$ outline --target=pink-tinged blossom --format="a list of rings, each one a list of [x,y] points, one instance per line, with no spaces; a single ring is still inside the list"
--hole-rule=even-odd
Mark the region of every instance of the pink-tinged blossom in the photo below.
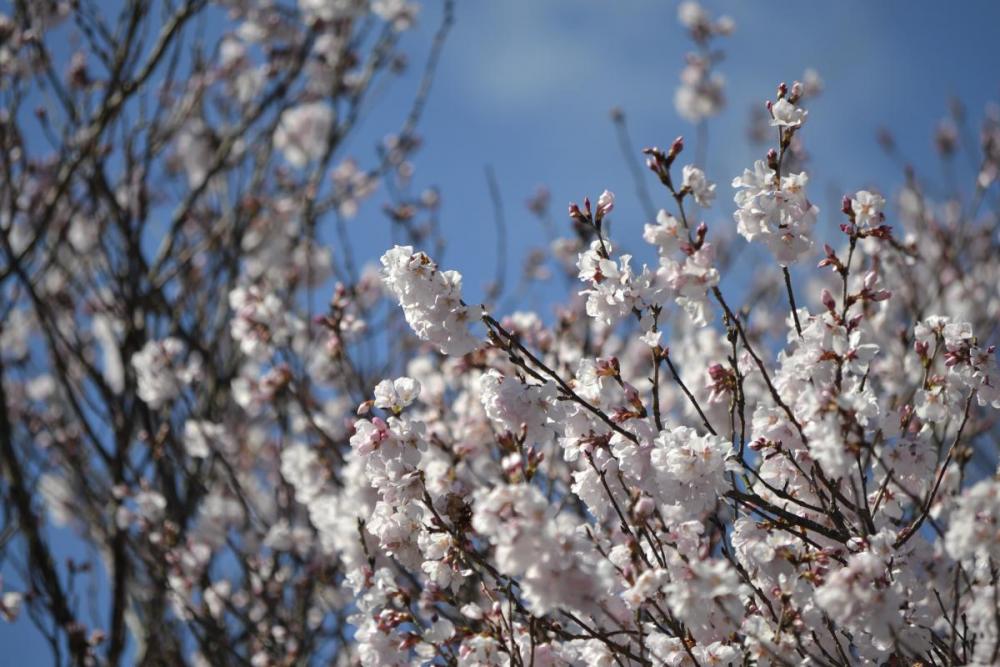
[[[531,385],[523,383],[515,377],[505,377],[495,370],[490,370],[480,378],[480,395],[484,409],[488,417],[502,430],[519,437],[523,433],[527,444],[549,442],[557,435],[563,411],[557,402],[557,394],[553,384]]]
[[[849,557],[845,566],[835,570],[815,592],[816,604],[833,619],[856,632],[868,635],[868,640],[888,646],[902,624],[900,609],[903,600],[898,582],[894,581],[891,571],[892,565],[900,565],[887,561],[883,545],[892,541],[894,536],[890,534],[879,534],[871,538],[875,544]]]
[[[185,347],[181,341],[171,336],[162,340],[152,340],[147,342],[140,351],[132,356],[131,365],[136,375],[138,396],[153,409],[158,409],[180,395],[186,386],[199,376],[200,364],[194,355],[185,361]]]
[[[189,187],[194,188],[201,187],[207,176],[207,170],[211,164],[215,148],[211,133],[203,121],[197,119],[188,123],[179,134],[176,141],[176,152],[182,167],[186,173]]]
[[[502,667],[509,664],[509,659],[500,643],[491,638],[478,635],[473,635],[463,640],[458,653],[458,667]]]
[[[373,0],[371,4],[372,12],[391,25],[395,31],[399,32],[411,29],[416,19],[420,5],[406,0]]]
[[[439,271],[436,264],[423,252],[415,252],[411,246],[396,246],[382,256],[383,280],[386,287],[398,300],[408,323],[418,337],[437,346],[443,354],[462,355],[474,350],[478,343],[467,330],[470,316],[467,308],[462,301],[461,288],[461,275],[454,271]]]
[[[735,568],[725,559],[690,559],[683,562],[679,557],[671,563],[672,580],[664,586],[666,605],[688,628],[700,644],[723,640],[733,632],[747,593]]]
[[[222,454],[230,454],[236,448],[233,436],[229,429],[223,425],[206,420],[189,419],[185,423],[183,436],[185,449],[190,457],[197,458],[208,458],[214,450]]]
[[[682,170],[682,185],[694,198],[697,204],[704,208],[710,207],[715,195],[716,184],[709,182],[703,170],[691,165],[685,165]]]
[[[579,294],[587,296],[586,309],[589,316],[602,321],[607,325],[611,325],[626,317],[636,308],[640,309],[658,303],[662,294],[662,288],[655,273],[644,265],[638,276],[631,267],[631,255],[621,255],[616,262],[607,255],[613,250],[610,241],[594,240],[589,249],[579,254],[577,262],[579,280],[590,286]]]
[[[770,110],[772,115],[771,126],[795,128],[801,127],[804,122],[808,112],[802,109],[797,107],[786,99],[782,98],[772,105]]]
[[[335,195],[339,202],[338,211],[345,218],[354,218],[358,212],[362,201],[370,197],[377,189],[378,181],[375,176],[360,169],[357,162],[353,158],[348,158],[331,170],[331,179],[334,185]]]
[[[819,209],[808,200],[804,189],[809,179],[804,172],[781,177],[779,185],[776,173],[763,161],[757,160],[753,171],[745,170],[742,176],[733,180],[732,186],[739,189],[734,198],[738,208],[734,215],[739,233],[748,241],[763,240],[780,265],[788,266],[804,259],[813,249],[812,230],[816,223]]]
[[[568,517],[552,517],[547,500],[537,488],[523,484],[499,486],[478,495],[475,501],[471,526],[494,545],[498,569],[505,574],[520,577],[526,599],[531,608],[542,614],[561,607],[578,610],[588,609],[593,605],[598,594],[591,564],[583,555],[580,539]]]
[[[666,570],[654,569],[644,571],[636,580],[634,584],[623,592],[622,598],[630,608],[637,609],[647,601],[661,596],[664,585],[669,582],[669,574]]]
[[[698,123],[720,112],[725,103],[724,89],[725,79],[721,74],[711,72],[710,65],[706,59],[692,53],[687,55],[687,65],[681,73],[681,84],[676,90],[674,100],[675,108],[680,116],[693,123]]]
[[[713,21],[711,16],[703,6],[694,0],[686,0],[678,5],[677,16],[680,24],[694,34],[711,33],[722,35],[729,35],[734,28],[732,19],[727,16],[722,16]]]
[[[984,562],[989,559],[997,560],[1000,556],[1000,483],[995,479],[988,479],[979,482],[964,491],[957,500],[950,516],[950,523],[945,538],[945,546],[949,554],[955,559],[964,561],[978,557]]]
[[[715,254],[713,244],[702,241],[695,247],[688,242],[688,236],[680,221],[662,209],[657,215],[656,224],[645,224],[643,239],[658,247],[659,267],[656,272],[655,284],[668,288],[663,290],[666,294],[673,294],[676,303],[683,308],[696,326],[704,326],[708,323],[710,290],[719,284],[720,275],[715,266]]]
[[[692,0],[687,0],[678,5],[678,19],[681,25],[690,30],[704,29],[710,24],[711,20],[710,16],[706,10],[699,3]]]
[[[694,429],[678,426],[657,435],[650,457],[653,468],[658,472],[657,492],[663,502],[670,504],[681,504],[684,511],[695,517],[710,508],[724,491],[728,483],[727,472],[733,468],[731,444],[723,438],[709,434],[699,435]]]
[[[661,259],[661,267],[658,273],[674,291],[676,303],[684,309],[695,326],[707,326],[709,318],[709,296],[711,289],[719,285],[720,275],[714,264],[715,256],[712,244],[704,243],[700,248],[678,262]]]
[[[426,429],[423,423],[407,419],[405,415],[401,418],[391,417],[386,421],[376,418],[369,420],[359,420],[355,425],[355,433],[350,439],[351,447],[365,460],[365,472],[372,487],[379,491],[383,500],[394,502],[410,499],[419,494],[420,475],[418,468],[421,458],[421,452],[426,449]]]
[[[334,125],[335,117],[333,110],[327,103],[317,101],[304,103],[284,111],[275,130],[273,142],[276,149],[282,152],[288,163],[297,168],[305,167],[308,163],[320,159],[326,151],[327,142]]]
[[[686,234],[678,219],[661,209],[657,214],[655,224],[646,224],[644,228],[643,237],[645,241],[657,247],[661,255],[670,255],[680,249],[682,243],[686,241]]]
[[[277,295],[260,286],[254,285],[245,287],[237,287],[229,293],[229,303],[234,315],[229,328],[233,339],[239,343],[241,351],[249,357],[260,360],[266,359],[275,349],[288,344],[296,330],[300,328],[300,324]]]
[[[362,0],[298,0],[298,6],[307,21],[314,21],[333,22],[338,20],[349,19],[361,13],[365,4]]]
[[[614,194],[608,190],[604,190],[597,200],[597,206],[595,212],[595,218],[599,220],[603,218],[613,210],[615,201]]]
[[[410,405],[419,397],[421,389],[420,383],[410,377],[403,377],[393,380],[383,380],[374,388],[374,407],[385,409],[397,414],[404,408]]]
[[[16,621],[21,609],[22,601],[23,603],[23,593],[7,590],[0,593],[0,618],[9,623]],[[4,586],[3,578],[0,576],[0,590],[3,590]]]
[[[885,206],[885,200],[881,195],[862,190],[857,192],[851,200],[852,210],[855,216],[855,220],[857,225],[862,228],[868,228],[880,225],[884,217],[883,211]]]
[[[725,101],[723,92],[724,78],[711,70],[717,58],[717,54],[701,49],[698,53],[690,52],[686,55],[687,63],[681,74],[681,84],[676,90],[674,100],[675,109],[680,116],[693,123],[697,123],[717,114],[723,106]],[[722,16],[714,20],[700,4],[694,1],[685,1],[678,6],[678,20],[682,26],[686,28],[692,40],[701,47],[707,45],[712,38],[731,34],[734,29],[734,22],[729,16]]]
[[[282,476],[295,491],[295,497],[298,502],[306,505],[320,493],[327,478],[327,473],[321,460],[315,451],[307,445],[301,444],[294,444],[285,448],[281,453],[281,463],[280,468]]]

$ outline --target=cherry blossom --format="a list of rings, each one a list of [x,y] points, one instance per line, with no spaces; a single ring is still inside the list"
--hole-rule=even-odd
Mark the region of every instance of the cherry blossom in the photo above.
[[[328,136],[334,124],[334,112],[329,106],[321,102],[310,102],[287,110],[283,113],[274,134],[274,147],[281,151],[292,166],[300,168],[305,167],[309,162],[317,160],[323,156]]]
[[[462,355],[475,348],[476,342],[467,329],[469,314],[461,295],[461,275],[454,271],[439,271],[436,265],[426,254],[414,251],[411,246],[396,246],[382,256],[383,278],[386,286],[398,299],[409,324],[420,338],[434,344],[445,354]]]
[[[375,407],[386,409],[398,414],[401,410],[414,402],[420,394],[420,384],[412,378],[402,377],[394,380],[384,380],[377,385],[374,390],[375,399],[374,403]]]
[[[674,103],[681,117],[698,125],[690,162],[684,136],[641,153],[652,175],[635,170],[639,208],[608,190],[568,207],[568,220],[551,215],[546,188],[527,203],[545,233],[515,276],[508,261],[489,286],[447,268],[495,259],[480,248],[450,244],[440,191],[417,168],[420,116],[455,7],[426,12],[407,0],[314,0],[216,3],[227,19],[223,31],[192,30],[213,16],[196,1],[162,3],[164,32],[137,7],[133,37],[77,3],[20,3],[15,19],[0,16],[0,83],[10,94],[0,115],[7,180],[0,185],[0,290],[7,306],[0,331],[0,459],[5,513],[0,619],[36,626],[68,664],[428,665],[990,665],[999,659],[1000,480],[996,458],[1000,380],[996,357],[1000,238],[995,208],[1000,120],[989,108],[976,135],[969,110],[953,109],[934,135],[948,181],[918,164],[905,170],[901,186],[848,191],[826,224],[807,192],[812,174],[826,182],[870,183],[865,163],[833,175],[806,152],[807,132],[840,127],[814,100],[823,85],[811,69],[755,110],[753,166],[735,177],[734,216],[711,214],[723,162],[704,155],[711,119],[725,106],[721,49],[734,24],[693,2],[680,3],[677,18],[692,41]],[[383,85],[415,62],[402,46],[434,33],[419,86],[393,127],[379,129],[372,147],[356,131]],[[381,217],[388,220],[381,256],[354,234]],[[63,59],[61,24],[84,32]],[[35,97],[53,102],[33,116],[21,104]],[[441,23],[404,38],[419,19]],[[39,152],[39,132],[59,150]]]

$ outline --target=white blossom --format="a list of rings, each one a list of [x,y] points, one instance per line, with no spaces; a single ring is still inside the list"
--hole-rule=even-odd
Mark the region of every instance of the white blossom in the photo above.
[[[806,257],[813,248],[812,231],[820,210],[806,198],[805,189],[808,179],[806,173],[801,173],[784,176],[780,179],[780,186],[775,172],[758,159],[753,171],[745,170],[742,176],[733,180],[732,185],[739,190],[734,197],[738,208],[734,215],[739,233],[748,241],[761,240],[767,245],[779,264],[786,266],[796,263]]]
[[[393,380],[382,380],[374,389],[375,400],[374,405],[379,408],[391,410],[392,412],[397,413],[414,402],[420,394],[421,387],[417,381],[408,377],[403,377]]]
[[[196,378],[200,369],[200,365],[195,357],[187,361],[182,358],[185,350],[183,343],[178,339],[170,337],[161,340],[149,340],[141,350],[132,356],[131,363],[136,375],[138,397],[154,409],[158,409],[179,396],[186,385]]]
[[[461,288],[461,275],[454,271],[440,271],[430,258],[422,252],[414,252],[411,246],[396,246],[381,257],[384,284],[398,299],[408,323],[418,337],[435,345],[446,355],[463,355],[474,349],[477,343],[468,330],[469,312],[462,301]]]
[[[795,106],[783,97],[771,106],[771,112],[772,116],[771,125],[775,126],[797,128],[803,124],[808,112]]]
[[[863,190],[856,192],[851,201],[852,207],[855,217],[856,223],[859,227],[866,228],[877,226],[882,221],[885,204],[885,199],[880,195]]]
[[[293,167],[300,168],[304,167],[310,162],[320,159],[326,151],[326,145],[336,119],[332,108],[326,103],[317,101],[304,103],[284,111],[275,130],[273,140],[275,148],[283,153],[284,157]],[[334,0],[300,0],[304,3],[318,4]]]
[[[700,169],[691,165],[685,165],[682,170],[683,180],[681,185],[690,192],[699,206],[706,208],[710,207],[715,195],[715,191],[716,185],[708,181],[704,172]]]

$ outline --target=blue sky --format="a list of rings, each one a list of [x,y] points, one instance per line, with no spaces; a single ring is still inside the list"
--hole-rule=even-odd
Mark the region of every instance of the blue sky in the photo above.
[[[692,146],[696,128],[676,115],[673,97],[684,55],[692,46],[676,20],[676,3],[629,0],[508,0],[461,3],[422,129],[427,143],[417,160],[418,182],[438,184],[444,196],[443,227],[450,247],[445,264],[464,273],[471,301],[479,296],[475,289],[492,278],[495,240],[483,165],[492,164],[504,199],[511,236],[511,260],[516,268],[527,247],[543,242],[544,234],[522,204],[539,183],[550,187],[556,222],[564,222],[564,205],[609,188],[618,195],[615,236],[630,246],[639,245],[643,218],[607,112],[615,105],[626,111],[635,147],[667,144],[682,133]],[[930,136],[953,94],[963,99],[975,124],[987,101],[1000,99],[1000,48],[994,36],[1000,21],[1000,4],[982,1],[953,4],[924,2],[705,2],[713,14],[727,13],[736,21],[736,33],[720,41],[727,58],[718,68],[727,78],[728,107],[710,125],[708,176],[719,184],[716,205],[704,216],[710,225],[731,225],[732,179],[761,154],[744,139],[749,110],[772,95],[776,83],[799,78],[808,66],[817,69],[826,84],[822,97],[810,103],[810,118],[802,135],[812,157],[810,194],[825,212],[833,212],[841,194],[871,185],[888,194],[903,180],[899,170],[875,142],[877,127],[889,126],[907,158],[937,176]],[[431,30],[437,11],[429,6],[423,15],[423,31]],[[375,230],[363,234],[376,242],[385,238]]]
[[[694,140],[694,127],[677,116],[672,100],[689,41],[676,20],[676,3],[632,0],[461,0],[421,129],[426,143],[416,159],[418,185],[439,187],[443,195],[442,227],[449,246],[444,265],[464,273],[468,301],[477,302],[495,271],[496,239],[484,168],[494,168],[506,210],[512,271],[516,271],[529,247],[544,243],[544,233],[523,203],[540,183],[550,188],[556,222],[564,222],[564,205],[609,188],[618,194],[615,235],[627,245],[638,246],[644,220],[608,114],[615,105],[626,112],[635,146],[666,145],[680,133]],[[871,185],[889,195],[901,183],[900,169],[879,150],[874,137],[879,126],[890,127],[907,159],[936,176],[931,134],[952,95],[962,98],[975,125],[987,101],[1000,99],[1000,43],[996,40],[1000,3],[983,0],[952,3],[895,0],[890,2],[705,2],[712,13],[733,16],[737,32],[720,42],[728,57],[718,68],[727,78],[728,108],[711,122],[708,173],[719,185],[716,205],[704,215],[711,226],[732,225],[732,178],[761,155],[744,139],[749,109],[769,97],[780,80],[791,82],[812,66],[826,82],[823,96],[812,102],[803,136],[810,153],[811,194],[825,213],[835,210],[840,194]],[[405,38],[414,70],[382,98],[345,154],[367,157],[377,136],[401,123],[441,10],[437,1],[427,0],[417,30]],[[25,617],[13,626],[0,624],[1,664],[50,664],[47,649]],[[376,260],[389,243],[388,225],[378,206],[370,202],[352,222],[355,248],[363,260]]]

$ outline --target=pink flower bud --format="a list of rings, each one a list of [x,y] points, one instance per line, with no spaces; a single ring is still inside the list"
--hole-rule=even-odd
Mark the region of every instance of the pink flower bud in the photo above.
[[[767,154],[766,158],[768,166],[772,169],[777,170],[778,164],[778,153],[774,148],[770,148]]]
[[[597,220],[601,220],[606,215],[612,211],[614,207],[614,194],[608,190],[604,190],[597,202],[597,207],[596,214]]]
[[[674,141],[671,146],[668,157],[672,159],[682,152],[684,148],[684,141],[683,136],[678,136]]]
[[[850,216],[853,216],[853,205],[852,201],[850,197],[844,194],[842,201],[842,212]]]
[[[643,496],[634,504],[634,514],[639,518],[644,518],[652,515],[655,509],[655,502],[648,496]]]
[[[891,291],[887,290],[879,290],[869,295],[869,300],[877,302],[888,300],[891,296]]]
[[[710,365],[708,369],[708,373],[713,380],[718,380],[724,377],[726,373],[725,369],[720,363],[715,363]]]
[[[821,294],[821,300],[823,304],[829,311],[834,312],[836,308],[836,303],[832,295],[829,290],[824,288]]]

